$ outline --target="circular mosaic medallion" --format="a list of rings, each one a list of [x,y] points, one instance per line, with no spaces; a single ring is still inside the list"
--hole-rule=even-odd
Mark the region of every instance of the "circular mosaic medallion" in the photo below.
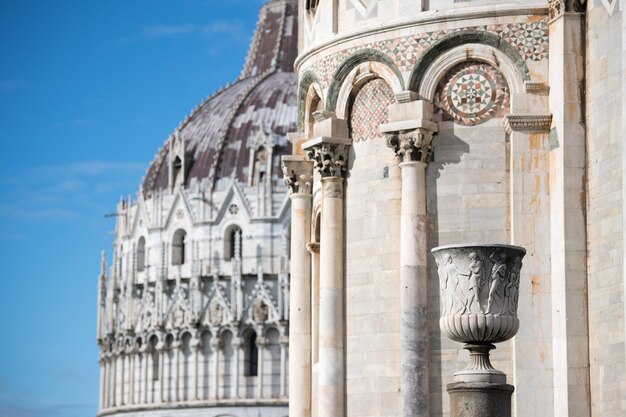
[[[508,87],[502,75],[495,69],[489,65],[473,62],[467,62],[452,68],[440,84],[438,98],[438,105],[448,117],[458,123],[470,126],[479,124],[499,115],[508,109],[509,98]]]

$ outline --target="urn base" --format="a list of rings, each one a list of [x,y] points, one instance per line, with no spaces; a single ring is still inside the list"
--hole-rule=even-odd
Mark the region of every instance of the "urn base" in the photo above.
[[[511,417],[511,397],[514,390],[513,386],[508,384],[469,382],[459,382],[446,385],[449,394],[451,403],[450,414],[451,417]]]

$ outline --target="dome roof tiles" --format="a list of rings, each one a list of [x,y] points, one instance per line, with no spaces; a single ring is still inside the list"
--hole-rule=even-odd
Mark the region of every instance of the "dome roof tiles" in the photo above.
[[[287,132],[296,130],[296,97],[297,79],[291,68],[297,51],[297,27],[295,23],[296,9],[292,1],[272,1],[265,5],[261,12],[260,20],[240,79],[234,84],[209,97],[188,116],[168,139],[149,168],[142,186],[143,193],[147,196],[153,191],[167,189],[169,180],[169,164],[172,141],[183,141],[185,155],[186,187],[198,183],[203,191],[211,191],[219,178],[234,178],[245,183],[248,179],[251,149],[259,139],[272,142],[272,179],[274,184],[281,182],[280,155],[291,153],[286,138]]]

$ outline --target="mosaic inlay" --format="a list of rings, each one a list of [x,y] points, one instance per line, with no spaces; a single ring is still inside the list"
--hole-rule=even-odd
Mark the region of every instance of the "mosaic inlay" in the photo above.
[[[353,103],[350,121],[353,141],[358,142],[381,137],[378,128],[380,124],[387,122],[387,107],[394,102],[394,95],[392,90],[384,80],[380,79],[376,79],[365,84],[357,94]]]
[[[467,62],[458,65],[451,69],[439,84],[438,92],[436,98],[436,104],[444,113],[443,120],[453,120],[458,123],[469,126],[480,124],[494,117],[501,116],[507,112],[509,105],[509,93],[507,84],[502,75],[490,65],[474,62]]]
[[[419,58],[433,43],[448,34],[464,30],[477,31],[484,31],[496,34],[509,44],[517,49],[525,61],[540,61],[548,57],[548,27],[545,21],[538,22],[498,25],[485,25],[447,31],[442,30],[411,36],[379,41],[346,49],[324,57],[319,61],[314,62],[311,68],[318,78],[323,88],[328,87],[334,73],[342,62],[355,51],[365,48],[376,49],[388,55],[401,71],[411,71]]]

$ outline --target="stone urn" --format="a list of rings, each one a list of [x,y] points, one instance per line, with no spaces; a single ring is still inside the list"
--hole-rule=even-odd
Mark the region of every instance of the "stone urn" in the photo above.
[[[524,248],[510,245],[498,244],[458,244],[439,247],[432,249],[438,268],[440,288],[441,309],[440,328],[443,334],[454,341],[465,343],[465,349],[470,350],[470,363],[466,369],[455,374],[455,381],[460,382],[506,383],[506,374],[494,369],[489,360],[489,351],[495,348],[494,343],[502,342],[510,339],[517,333],[519,326],[517,315],[520,275],[522,260],[526,253]]]

